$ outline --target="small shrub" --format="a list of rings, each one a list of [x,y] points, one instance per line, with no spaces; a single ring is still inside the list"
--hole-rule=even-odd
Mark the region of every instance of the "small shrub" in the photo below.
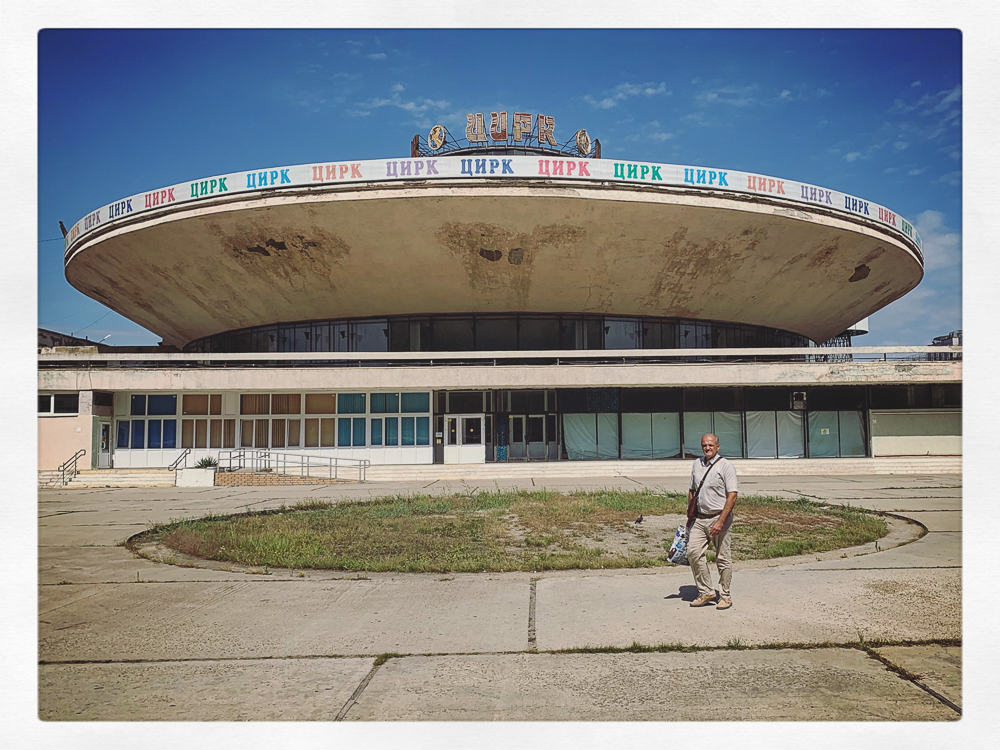
[[[218,465],[218,461],[213,457],[209,456],[205,456],[198,461],[195,465],[195,468],[216,468]]]

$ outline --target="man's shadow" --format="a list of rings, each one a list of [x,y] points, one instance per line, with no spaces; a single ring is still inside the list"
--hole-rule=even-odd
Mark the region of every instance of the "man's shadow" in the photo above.
[[[666,599],[679,599],[686,602],[690,602],[696,599],[698,594],[697,587],[693,585],[685,585],[679,587],[678,593],[664,597]]]

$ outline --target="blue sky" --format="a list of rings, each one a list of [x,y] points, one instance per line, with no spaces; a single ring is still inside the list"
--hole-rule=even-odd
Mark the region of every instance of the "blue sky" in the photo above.
[[[601,141],[604,157],[703,165],[759,172],[849,192],[889,207],[914,223],[923,236],[927,273],[920,287],[871,317],[872,333],[855,341],[859,345],[922,344],[961,326],[962,168],[962,38],[957,30],[300,30],[80,30],[43,30],[38,37],[38,325],[116,344],[154,344],[158,338],[71,288],[63,276],[60,219],[69,227],[90,210],[137,192],[220,173],[309,162],[407,156],[411,137],[440,122],[461,133],[467,112],[525,111],[552,115],[560,142],[582,127]]]

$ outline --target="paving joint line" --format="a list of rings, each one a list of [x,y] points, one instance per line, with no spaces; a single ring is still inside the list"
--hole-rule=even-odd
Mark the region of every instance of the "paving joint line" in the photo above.
[[[342,721],[350,709],[359,702],[357,701],[382,665],[377,663],[372,666],[368,674],[364,677],[359,685],[345,703],[333,720],[336,721]]]
[[[279,661],[335,659],[390,659],[469,656],[486,657],[528,655],[532,656],[549,655],[583,655],[641,653],[677,653],[838,649],[861,650],[871,656],[872,646],[855,641],[845,642],[788,643],[780,642],[737,646],[708,646],[669,644],[646,646],[639,644],[617,647],[592,646],[529,651],[521,650],[396,653],[265,655],[258,656],[109,659],[39,659],[38,666],[64,666],[110,664],[160,664],[177,663]],[[900,646],[905,647],[936,645],[962,647],[961,639],[949,638],[938,638],[922,640],[905,640],[880,642],[878,647]],[[874,658],[898,673],[902,670],[876,654]]]
[[[537,651],[536,630],[536,598],[537,582],[541,578],[531,578],[530,583],[528,625],[528,651]]]
[[[886,657],[878,653],[875,648],[862,643],[861,647],[867,654],[870,658],[881,663],[888,669],[907,681],[926,692],[934,698],[956,712],[961,716],[962,712],[960,707],[933,689],[921,682],[921,676],[910,671],[894,663]]]

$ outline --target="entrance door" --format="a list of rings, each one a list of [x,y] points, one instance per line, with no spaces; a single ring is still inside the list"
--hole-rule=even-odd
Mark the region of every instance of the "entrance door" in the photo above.
[[[508,460],[512,461],[525,459],[527,454],[526,451],[526,440],[525,417],[518,415],[512,415],[508,417]]]
[[[476,415],[445,415],[445,432],[444,463],[449,464],[464,464],[485,463],[485,443],[483,430],[484,414]]]
[[[111,423],[100,422],[100,435],[97,468],[111,468]]]
[[[527,447],[527,455],[529,460],[544,460],[546,457],[547,450],[545,431],[545,417],[541,415],[527,417],[527,429],[526,433]]]
[[[509,415],[508,420],[509,428],[508,432],[509,438],[509,460],[545,460],[547,456],[546,421],[544,415],[533,415],[529,416],[517,415]]]

